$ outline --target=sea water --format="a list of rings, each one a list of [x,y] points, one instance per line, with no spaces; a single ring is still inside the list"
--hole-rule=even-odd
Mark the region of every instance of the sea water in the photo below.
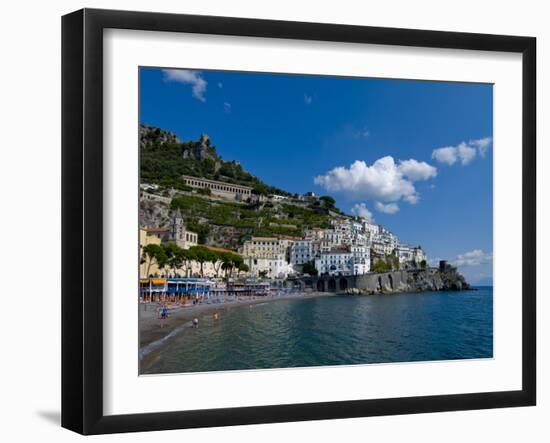
[[[141,371],[148,374],[160,373],[193,372],[379,363],[488,358],[493,356],[493,287],[481,287],[474,291],[409,293],[374,296],[336,296],[281,300],[253,305],[232,306],[220,312],[222,317],[216,321],[210,318],[202,320],[198,329],[189,328],[149,355]]]

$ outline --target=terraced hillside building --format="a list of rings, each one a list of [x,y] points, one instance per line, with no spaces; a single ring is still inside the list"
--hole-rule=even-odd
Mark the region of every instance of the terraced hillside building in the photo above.
[[[209,189],[212,195],[231,200],[246,201],[251,198],[253,189],[251,187],[212,180],[190,176],[184,175],[183,174],[182,179],[186,185],[198,189]]]
[[[246,264],[249,266],[251,275],[256,277],[263,273],[270,278],[285,278],[294,271],[289,262],[290,256],[290,252],[293,240],[287,238],[267,237],[253,237],[243,243],[242,254]]]

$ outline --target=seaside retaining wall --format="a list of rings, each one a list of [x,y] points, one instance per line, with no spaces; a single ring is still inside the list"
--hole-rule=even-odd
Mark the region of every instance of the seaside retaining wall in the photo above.
[[[430,291],[467,289],[469,286],[460,274],[444,272],[434,268],[378,273],[372,273],[354,276],[333,276],[305,277],[287,280],[287,286],[298,286],[302,289],[309,289],[321,292],[330,292],[356,294],[375,294]]]

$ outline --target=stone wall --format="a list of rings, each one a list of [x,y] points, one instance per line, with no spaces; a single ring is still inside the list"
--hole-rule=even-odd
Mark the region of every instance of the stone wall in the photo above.
[[[423,270],[398,271],[351,276],[335,276],[307,277],[296,279],[289,279],[286,285],[325,292],[332,292],[354,294],[384,294],[408,292],[418,292],[448,290],[462,290],[471,288],[460,274],[454,269],[447,271],[443,271],[433,268]]]

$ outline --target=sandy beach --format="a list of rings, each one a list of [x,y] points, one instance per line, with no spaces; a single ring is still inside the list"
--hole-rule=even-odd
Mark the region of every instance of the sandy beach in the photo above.
[[[200,326],[201,318],[213,316],[217,311],[223,320],[223,312],[234,307],[251,305],[263,303],[272,303],[281,300],[334,296],[334,293],[318,292],[309,292],[284,295],[245,297],[229,300],[216,304],[201,304],[186,306],[168,304],[168,319],[158,319],[158,303],[140,303],[139,309],[140,358],[153,350],[166,344],[170,338],[187,328],[191,328],[193,319],[197,317]]]

